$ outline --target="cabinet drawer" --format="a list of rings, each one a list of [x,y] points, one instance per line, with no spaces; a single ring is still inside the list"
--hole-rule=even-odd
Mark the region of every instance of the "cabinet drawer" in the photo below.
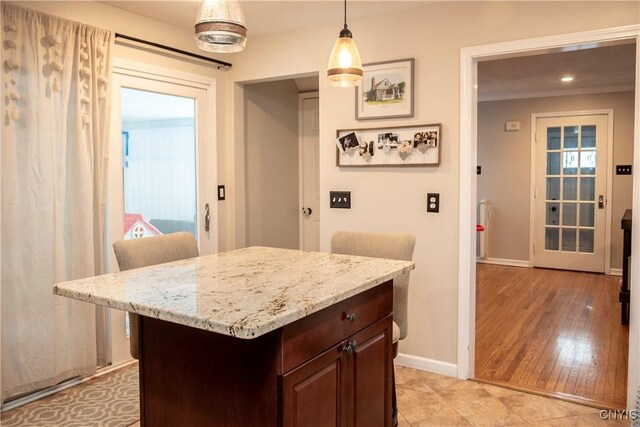
[[[324,351],[337,343],[390,314],[393,308],[393,289],[392,280],[381,285],[326,308],[289,325],[282,328],[282,354],[280,373],[285,373]]]

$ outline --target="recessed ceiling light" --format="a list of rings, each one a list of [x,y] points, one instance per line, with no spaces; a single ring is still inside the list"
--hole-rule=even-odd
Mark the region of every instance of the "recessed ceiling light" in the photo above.
[[[563,82],[570,82],[574,80],[574,77],[569,75],[566,75],[561,78],[562,83]]]

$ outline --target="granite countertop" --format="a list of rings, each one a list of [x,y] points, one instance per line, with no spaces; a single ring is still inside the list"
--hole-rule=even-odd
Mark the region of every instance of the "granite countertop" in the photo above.
[[[255,338],[387,281],[414,268],[413,262],[261,247],[251,247],[207,256],[56,284],[52,292],[57,295],[100,305],[240,338]]]

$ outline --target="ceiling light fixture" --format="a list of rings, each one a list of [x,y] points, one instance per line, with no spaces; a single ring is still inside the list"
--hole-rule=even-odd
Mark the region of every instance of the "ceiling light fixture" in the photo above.
[[[225,53],[229,53],[241,51],[244,49],[247,37],[247,28],[243,12],[237,0],[202,0],[199,7],[195,25],[195,39],[199,48],[207,51]]]
[[[561,78],[562,83],[563,82],[570,82],[574,80],[574,77],[570,75],[566,75]]]
[[[344,2],[344,28],[340,31],[339,36],[335,43],[330,56],[327,69],[327,74],[330,85],[338,87],[351,87],[359,85],[362,80],[363,72],[361,58],[351,32],[347,26],[347,17],[346,0]]]

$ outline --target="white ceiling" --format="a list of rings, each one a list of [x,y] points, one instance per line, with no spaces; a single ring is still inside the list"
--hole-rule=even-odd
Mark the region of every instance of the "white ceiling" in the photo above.
[[[612,92],[635,89],[635,43],[538,55],[525,56],[481,62],[478,65],[478,99],[481,101],[549,96]],[[564,74],[574,76],[575,80],[566,83],[559,81]]]
[[[478,97],[480,101],[487,100],[508,99],[630,90],[634,89],[635,67],[635,44],[620,45],[487,61],[478,63]],[[249,29],[249,37],[262,34],[281,33],[326,24],[335,24],[337,33],[342,22],[343,4],[341,0],[318,1],[308,0],[275,1],[267,0],[241,1]],[[118,1],[110,0],[102,3],[190,30],[193,28],[199,0],[149,1]],[[350,18],[370,16],[423,6],[429,1],[371,1],[349,0],[347,13]],[[576,79],[570,83],[560,83],[560,76],[571,73]],[[297,83],[304,85],[306,90],[316,90],[311,78]]]
[[[251,1],[240,0],[246,18],[249,37],[257,35],[286,32],[299,29],[326,24],[337,23],[336,34],[340,31],[343,18],[343,2],[339,0],[323,1],[306,0],[290,1],[273,1],[269,0]],[[151,1],[100,1],[111,6],[151,18],[183,28],[193,29],[197,11],[199,0]],[[422,2],[416,1],[355,1],[351,0],[348,4],[348,18],[363,17],[407,9],[420,6]]]

